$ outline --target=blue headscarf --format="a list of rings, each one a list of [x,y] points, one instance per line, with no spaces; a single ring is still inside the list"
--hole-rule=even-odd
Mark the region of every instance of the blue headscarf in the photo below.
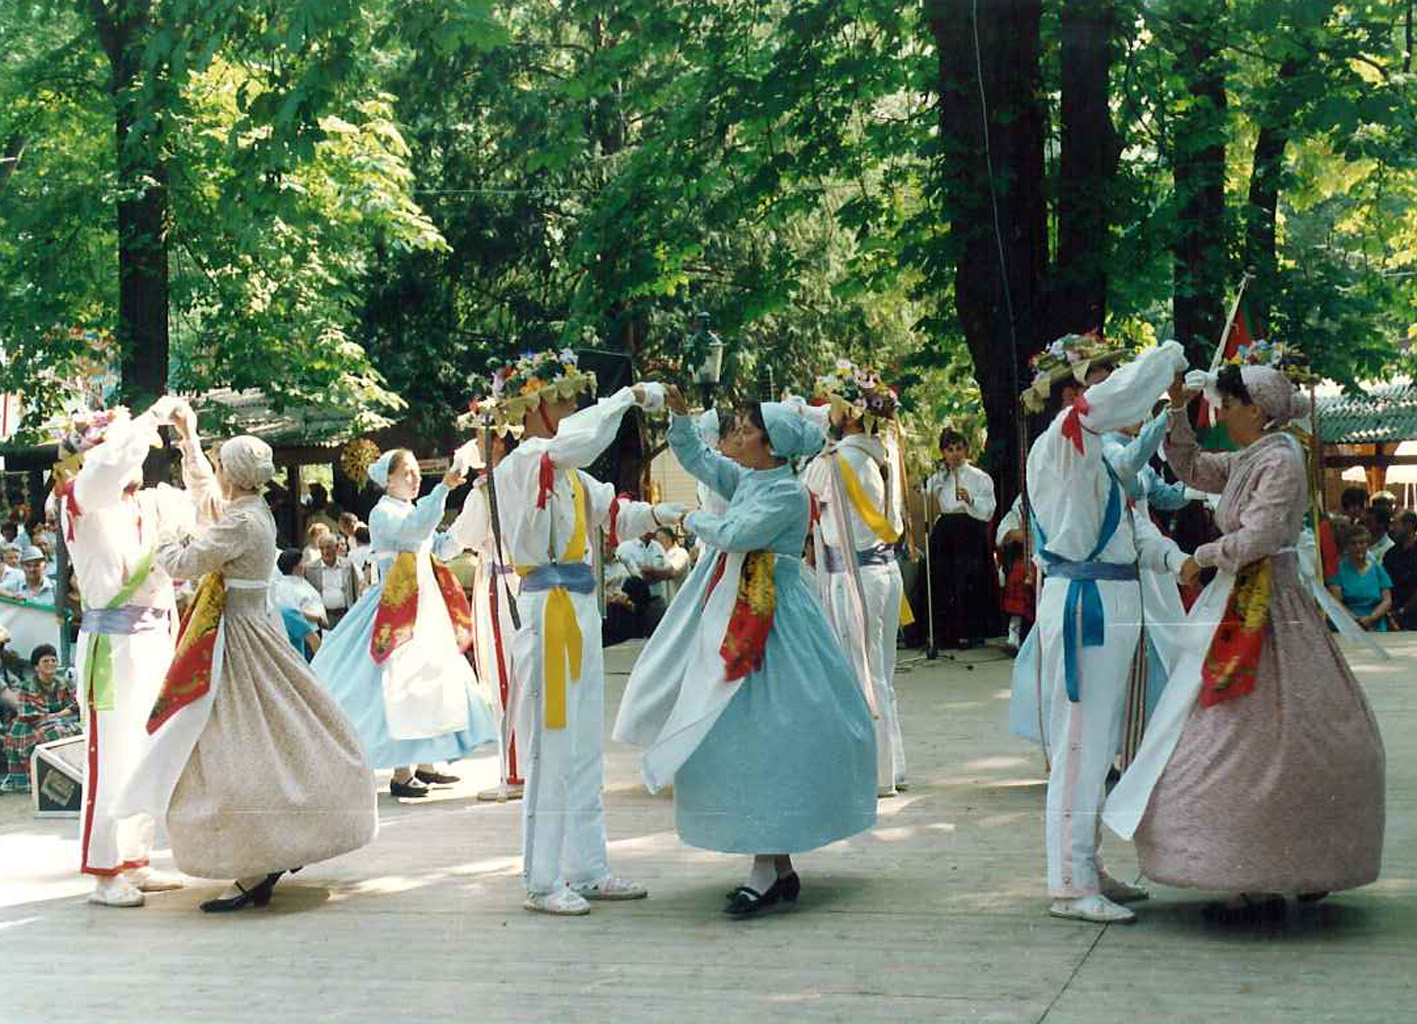
[[[761,403],[762,414],[773,454],[780,458],[791,459],[810,457],[819,453],[825,443],[825,436],[819,427],[805,418],[787,404],[776,402]]]

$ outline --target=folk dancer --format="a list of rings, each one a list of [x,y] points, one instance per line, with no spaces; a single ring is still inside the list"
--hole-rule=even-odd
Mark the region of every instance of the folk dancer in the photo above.
[[[115,802],[142,762],[150,744],[145,725],[173,655],[176,620],[172,580],[154,557],[160,535],[196,523],[196,509],[189,494],[165,484],[143,488],[143,464],[151,448],[160,444],[158,427],[171,422],[180,432],[183,474],[190,489],[212,469],[199,447],[192,410],[177,400],[164,397],[136,418],[121,408],[81,414],[66,426],[60,439],[61,461],[56,468],[56,493],[61,501],[60,522],[85,605],[75,661],[87,749],[81,824],[81,871],[97,879],[90,902],[115,907],[141,907],[145,893],[180,888],[178,881],[156,874],[148,867],[156,820],[166,808],[146,806],[139,814],[119,815]]]
[[[1308,414],[1308,399],[1294,384],[1309,376],[1282,347],[1257,344],[1243,349],[1213,377],[1198,371],[1187,379],[1214,387],[1235,452],[1201,452],[1185,408],[1196,392],[1176,381],[1165,444],[1168,461],[1186,484],[1221,495],[1217,520],[1223,536],[1196,549],[1195,561],[1219,570],[1182,627],[1184,650],[1136,759],[1107,802],[1106,823],[1125,838],[1134,838],[1144,874],[1167,885],[1237,894],[1219,914],[1278,909],[1285,894],[1307,901],[1374,882],[1380,873],[1385,823],[1385,753],[1376,717],[1309,593],[1295,547],[1310,505],[1304,447],[1283,428]]]
[[[876,711],[878,797],[893,797],[908,786],[906,760],[894,683],[898,634],[906,608],[902,576],[893,551],[903,532],[903,499],[898,460],[892,460],[885,441],[893,431],[897,396],[875,370],[839,359],[833,372],[818,379],[816,401],[829,411],[830,430],[837,440],[809,465],[803,481],[818,503],[819,513],[814,549],[818,565],[824,570],[822,593],[826,615]]]
[[[435,763],[460,760],[497,738],[492,715],[465,652],[474,642],[471,609],[460,584],[441,560],[457,554],[456,542],[437,532],[451,491],[462,484],[466,474],[456,461],[427,495],[419,497],[422,479],[417,458],[405,448],[384,451],[368,470],[369,480],[385,492],[370,514],[368,523],[381,580],[364,592],[334,630],[325,637],[310,666],[354,724],[373,769],[393,769],[389,792],[396,798],[424,798],[430,786],[455,784],[460,778],[437,770]]]
[[[1100,434],[1141,420],[1186,362],[1180,343],[1168,342],[1108,375],[1105,366],[1123,354],[1095,336],[1069,335],[1039,355],[1036,378],[1023,398],[1031,408],[1043,396],[1061,402],[1061,383],[1070,378],[1087,389],[1057,414],[1028,454],[1026,479],[1039,539],[1039,556],[1046,573],[1037,615],[1042,684],[1051,692],[1049,735],[1052,758],[1046,808],[1047,878],[1054,916],[1101,922],[1133,921],[1136,917],[1120,903],[1146,898],[1146,891],[1111,878],[1103,869],[1099,853],[1101,811],[1106,777],[1118,748],[1131,668],[1139,637],[1138,565],[1194,576],[1199,568],[1147,520],[1128,515],[1123,489],[1103,457]]]
[[[627,410],[662,404],[663,389],[654,384],[626,388],[577,413],[577,396],[595,389],[594,375],[580,370],[575,353],[567,350],[532,354],[495,372],[490,403],[501,423],[524,426],[523,440],[492,471],[505,547],[521,579],[518,605],[521,624],[514,639],[512,658],[521,704],[515,733],[526,741],[527,779],[523,803],[523,878],[527,910],[558,915],[588,914],[591,900],[630,900],[647,896],[645,887],[610,873],[603,802],[604,678],[601,620],[591,555],[597,529],[606,528],[613,543],[683,518],[680,507],[619,500],[611,485],[597,481],[583,470],[612,442]]]
[[[145,726],[153,741],[143,765],[119,798],[120,809],[163,806],[175,863],[184,873],[206,878],[237,879],[221,896],[200,905],[205,912],[228,911],[265,904],[283,872],[358,849],[372,840],[377,829],[373,775],[365,763],[355,730],[291,646],[268,594],[276,556],[276,524],[260,490],[275,474],[271,448],[256,437],[239,436],[222,444],[217,471],[221,491],[219,515],[196,534],[166,534],[154,559],[174,579],[202,579],[183,624],[175,657]]]
[[[939,513],[930,532],[930,579],[936,646],[968,648],[996,634],[998,618],[997,580],[988,527],[997,507],[992,477],[969,462],[965,436],[949,427],[940,434],[940,450],[945,465],[928,479],[924,487],[929,514]]]
[[[825,439],[815,424],[780,402],[752,406],[739,418],[732,460],[711,451],[695,431],[681,396],[671,388],[670,444],[684,468],[730,503],[722,516],[693,512],[685,524],[706,542],[713,569],[684,588],[632,673],[614,735],[645,748],[641,772],[651,792],[673,782],[676,829],[683,842],[702,849],[753,855],[747,879],[729,894],[723,912],[744,918],[798,899],[802,888],[792,857],[870,828],[877,818],[875,730],[859,681],[800,571],[810,518],[811,497],[795,477],[790,460],[815,456]]]

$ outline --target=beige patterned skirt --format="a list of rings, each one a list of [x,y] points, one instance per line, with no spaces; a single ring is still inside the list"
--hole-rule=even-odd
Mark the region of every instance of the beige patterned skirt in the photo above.
[[[244,877],[295,868],[355,850],[371,842],[377,832],[374,781],[352,726],[266,612],[264,592],[228,592],[221,682],[208,721],[177,784],[168,808],[167,825],[177,869],[192,876],[220,879]]]
[[[1161,884],[1220,892],[1311,892],[1348,890],[1375,881],[1380,870],[1385,820],[1385,755],[1377,724],[1365,695],[1335,643],[1318,606],[1298,581],[1296,559],[1275,559],[1269,629],[1258,667],[1258,683],[1253,693],[1206,708],[1197,701],[1134,837],[1144,875]]]

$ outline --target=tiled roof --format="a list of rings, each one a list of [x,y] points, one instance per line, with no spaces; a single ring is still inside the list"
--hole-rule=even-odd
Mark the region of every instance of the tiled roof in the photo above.
[[[1327,443],[1346,443],[1359,444],[1417,439],[1417,384],[1390,384],[1367,387],[1362,393],[1320,396],[1317,400],[1322,440]]]
[[[220,389],[205,393],[196,403],[199,412],[209,413],[222,422],[225,429],[255,435],[275,447],[295,445],[322,447],[338,445],[380,424],[364,424],[358,415],[345,410],[307,406],[289,407],[279,412],[274,410],[263,393],[255,389],[240,391]]]

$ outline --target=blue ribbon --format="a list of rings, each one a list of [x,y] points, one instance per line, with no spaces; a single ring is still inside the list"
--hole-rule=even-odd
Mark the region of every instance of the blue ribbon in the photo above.
[[[1104,460],[1109,478],[1109,496],[1098,540],[1085,560],[1073,562],[1046,549],[1046,535],[1035,517],[1033,524],[1039,539],[1039,555],[1046,562],[1049,574],[1071,581],[1065,596],[1063,637],[1066,692],[1071,702],[1080,701],[1080,673],[1078,665],[1078,647],[1099,647],[1105,644],[1105,612],[1096,580],[1137,580],[1137,565],[1097,562],[1096,558],[1109,543],[1120,524],[1122,490],[1115,474]]]
[[[589,594],[596,590],[596,578],[591,566],[583,562],[566,564],[552,563],[536,567],[522,578],[521,592],[532,593],[562,588],[572,593]]]
[[[167,609],[146,606],[127,605],[116,608],[95,608],[84,610],[80,625],[81,630],[91,635],[135,635],[141,633],[168,629],[169,618]]]

